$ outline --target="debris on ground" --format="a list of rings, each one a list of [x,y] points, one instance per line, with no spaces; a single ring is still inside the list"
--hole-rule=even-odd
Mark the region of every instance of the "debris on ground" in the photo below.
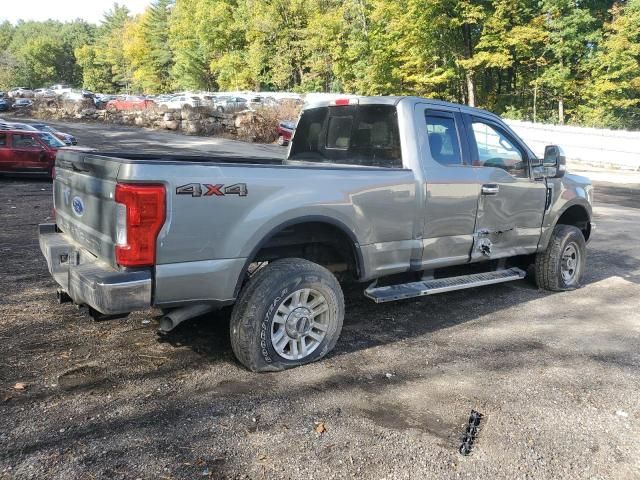
[[[327,432],[327,430],[324,422],[314,422],[314,432],[315,430],[316,434],[321,435],[326,432]]]
[[[480,424],[481,419],[483,415],[476,411],[472,410],[462,439],[462,443],[459,449],[460,453],[465,456],[470,454],[472,448],[477,436]]]

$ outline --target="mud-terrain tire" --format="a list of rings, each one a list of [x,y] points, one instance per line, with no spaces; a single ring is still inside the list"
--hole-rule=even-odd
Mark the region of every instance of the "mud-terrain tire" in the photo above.
[[[586,243],[583,234],[577,227],[568,225],[557,225],[554,229],[546,251],[537,253],[535,263],[535,275],[536,283],[539,288],[551,291],[562,291],[573,290],[580,287],[586,264]]]
[[[334,275],[325,268],[307,260],[296,258],[288,258],[272,262],[257,272],[247,283],[241,292],[232,312],[230,324],[230,335],[232,348],[237,360],[250,370],[256,372],[279,371],[319,360],[334,348],[341,332],[344,315],[344,297],[340,286]]]

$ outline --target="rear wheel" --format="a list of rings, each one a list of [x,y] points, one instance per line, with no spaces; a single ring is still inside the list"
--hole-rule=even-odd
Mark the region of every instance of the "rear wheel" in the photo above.
[[[586,244],[583,234],[577,227],[568,225],[557,225],[554,229],[546,251],[536,254],[535,270],[536,284],[541,288],[552,291],[563,291],[576,289],[580,286],[586,263]]]
[[[290,258],[275,261],[258,271],[249,281],[241,293],[232,313],[230,328],[231,344],[236,357],[244,366],[253,371],[277,371],[298,366],[318,360],[334,348],[341,331],[344,315],[344,301],[341,288],[334,275],[322,266],[303,259]]]

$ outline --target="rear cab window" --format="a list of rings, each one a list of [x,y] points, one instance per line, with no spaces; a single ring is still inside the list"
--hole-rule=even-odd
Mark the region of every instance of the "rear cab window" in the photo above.
[[[386,105],[344,105],[313,108],[304,111],[297,126],[289,157],[292,160],[296,160],[347,165],[393,168],[403,168],[402,161],[396,106]]]

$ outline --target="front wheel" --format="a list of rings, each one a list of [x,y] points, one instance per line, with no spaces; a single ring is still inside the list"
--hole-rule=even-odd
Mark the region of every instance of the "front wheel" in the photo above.
[[[582,233],[577,227],[568,225],[557,225],[554,229],[546,251],[537,253],[535,263],[535,274],[537,286],[550,291],[563,291],[576,289],[580,286],[586,264],[586,242]]]
[[[241,293],[232,313],[230,325],[231,344],[235,355],[240,362],[250,370],[258,372],[283,370],[319,360],[334,348],[341,332],[344,315],[344,300],[342,290],[335,276],[324,267],[303,259],[289,258],[275,261],[258,271],[249,281]]]

